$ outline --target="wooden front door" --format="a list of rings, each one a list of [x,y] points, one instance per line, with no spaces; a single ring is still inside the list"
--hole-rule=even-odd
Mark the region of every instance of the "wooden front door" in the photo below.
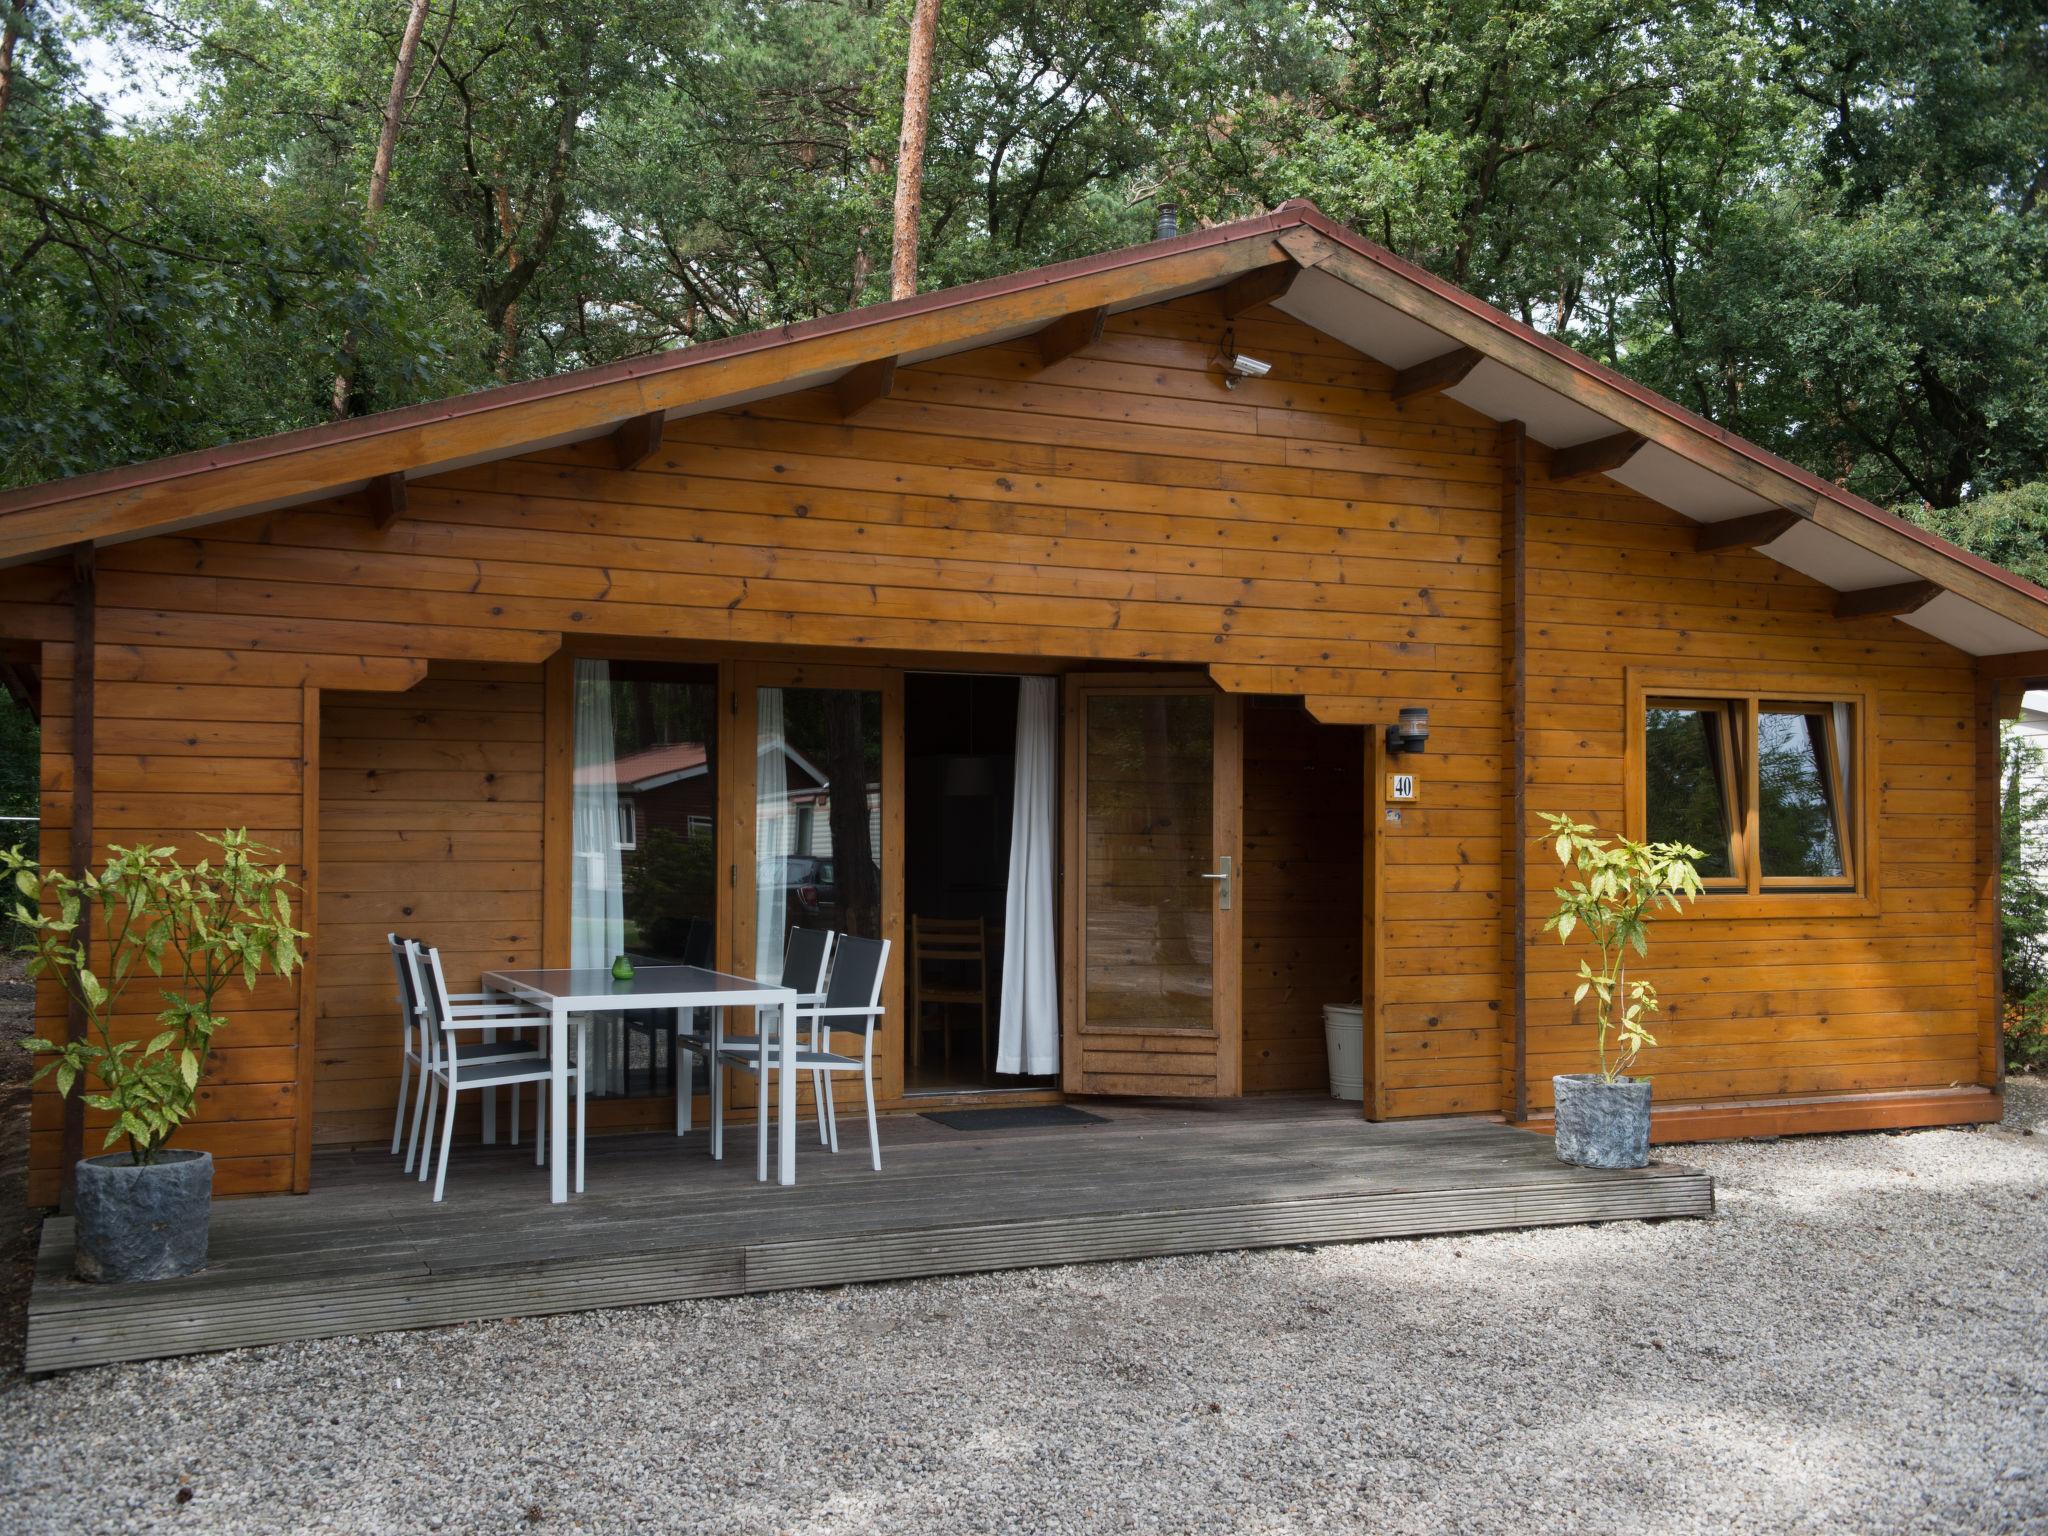
[[[1239,701],[1203,680],[1081,674],[1067,678],[1065,868],[1067,892],[1062,1086],[1071,1093],[1229,1097],[1240,1092],[1241,758]]]

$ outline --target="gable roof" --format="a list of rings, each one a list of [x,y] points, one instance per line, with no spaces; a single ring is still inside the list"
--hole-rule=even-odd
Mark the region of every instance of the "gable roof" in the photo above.
[[[1266,215],[1099,255],[703,345],[0,493],[0,566],[49,555],[80,544],[124,542],[383,484],[388,497],[403,480],[618,432],[623,448],[636,428],[838,381],[864,366],[906,365],[1038,332],[1072,314],[1139,308],[1230,284],[1396,370],[1434,363],[1455,380],[1440,392],[1495,420],[1518,420],[1550,450],[1616,445],[1609,477],[1705,525],[1775,515],[1777,532],[1753,547],[1836,590],[1902,598],[1880,610],[1977,656],[2048,649],[2048,593],[1655,394],[1328,219],[1310,203],[1295,201]]]

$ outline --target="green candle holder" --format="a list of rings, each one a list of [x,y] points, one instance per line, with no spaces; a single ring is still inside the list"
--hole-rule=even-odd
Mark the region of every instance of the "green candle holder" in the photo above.
[[[631,981],[635,975],[634,969],[629,959],[624,953],[620,953],[614,961],[611,967],[611,974],[614,979],[620,981]]]

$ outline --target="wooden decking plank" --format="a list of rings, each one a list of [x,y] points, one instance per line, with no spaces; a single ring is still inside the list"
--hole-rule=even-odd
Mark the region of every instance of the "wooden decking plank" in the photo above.
[[[735,1134],[722,1165],[709,1160],[701,1131],[684,1141],[657,1134],[592,1143],[587,1195],[553,1207],[529,1149],[460,1147],[442,1205],[386,1157],[345,1154],[320,1160],[311,1196],[216,1206],[212,1268],[198,1277],[147,1287],[96,1287],[69,1280],[70,1222],[47,1222],[30,1311],[27,1367],[31,1372],[304,1338],[828,1284],[1238,1248],[1575,1222],[1710,1214],[1712,1181],[1670,1165],[1606,1175],[1559,1165],[1546,1139],[1480,1120],[1367,1125],[1345,1110],[1299,1102],[1223,1111],[1121,1106],[1107,1125],[980,1136],[890,1122],[880,1176],[867,1167],[864,1135],[844,1135],[837,1159],[809,1142],[793,1189],[756,1183],[751,1136]]]

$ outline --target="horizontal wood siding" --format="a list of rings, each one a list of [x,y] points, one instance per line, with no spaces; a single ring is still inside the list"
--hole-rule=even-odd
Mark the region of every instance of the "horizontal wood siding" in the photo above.
[[[1496,424],[1443,396],[1393,400],[1390,370],[1267,308],[1236,317],[1237,342],[1275,370],[1226,392],[1212,363],[1222,326],[1209,296],[1111,317],[1099,342],[1047,368],[1027,339],[898,370],[894,392],[846,419],[828,388],[671,423],[661,449],[638,470],[619,472],[602,440],[413,481],[404,518],[380,531],[358,494],[100,550],[98,834],[172,839],[244,822],[299,859],[303,687],[399,691],[436,663],[423,692],[334,702],[324,730],[320,1006],[320,1137],[374,1134],[388,1101],[383,979],[374,942],[407,895],[421,924],[458,937],[465,958],[530,956],[539,855],[521,856],[542,811],[534,712],[464,696],[486,673],[519,698],[562,636],[1203,667],[1231,692],[1305,697],[1319,720],[1377,729],[1407,704],[1432,712],[1419,799],[1384,836],[1379,975],[1383,1101],[1391,1115],[1502,1110],[1502,713],[1501,438]],[[1982,934],[1968,660],[1888,619],[1834,622],[1826,590],[1753,554],[1693,557],[1690,524],[1602,480],[1552,488],[1532,447],[1529,504],[1529,804],[1615,820],[1621,806],[1622,678],[1628,660],[1853,672],[1877,687],[1884,738],[1882,917],[1672,925],[1656,953],[1669,1004],[1659,1092],[1666,1099],[1935,1084],[1979,1075],[1983,998],[1966,935]],[[222,1154],[224,1188],[290,1188],[298,1097],[295,988],[267,981],[239,1014],[193,1140]],[[70,630],[68,563],[0,570],[0,639],[37,640],[61,685]],[[1536,945],[1528,1044],[1534,1077],[1585,1060],[1557,986],[1565,957]],[[71,770],[63,687],[54,687],[43,767],[51,831],[65,827]],[[35,1103],[37,1193],[53,1192],[60,1114],[46,1091]],[[442,841],[418,858],[399,836]]]
[[[543,686],[538,665],[442,664],[409,693],[328,693],[322,704],[320,765],[320,947],[313,1137],[317,1145],[375,1142],[390,1135],[398,1083],[399,1026],[386,935],[394,930],[439,945],[452,989],[473,990],[483,969],[541,963]]]
[[[1808,917],[1790,903],[1776,916],[1664,919],[1654,927],[1646,973],[1660,991],[1659,1046],[1643,1057],[1661,1103],[1975,1084],[1986,1017],[1980,971],[1992,965],[1980,940],[1984,898],[1977,885],[1977,751],[1971,659],[1889,618],[1836,619],[1833,591],[1754,552],[1694,553],[1694,524],[1603,479],[1565,495],[1546,486],[1546,455],[1531,447],[1529,570],[1529,813],[1564,811],[1613,827],[1623,821],[1626,667],[1706,670],[1741,688],[1757,677],[1858,681],[1875,703],[1878,913]],[[1552,1103],[1550,1076],[1591,1066],[1590,1018],[1574,1024],[1569,999],[1578,950],[1533,934],[1529,946],[1529,1101],[1539,1111]],[[1532,912],[1542,916],[1556,860],[1546,848],[1531,855]]]
[[[1360,999],[1363,926],[1362,824],[1364,744],[1359,728],[1321,725],[1292,702],[1247,700],[1244,723],[1245,768],[1242,895],[1244,914],[1242,1083],[1245,1092],[1324,1092],[1329,1081],[1321,1006]]]
[[[187,863],[209,854],[199,835],[244,826],[301,873],[303,668],[287,657],[234,669],[207,651],[103,646],[99,646],[95,722],[94,863],[103,862],[111,845],[174,845]],[[291,1188],[298,1160],[300,1011],[297,981],[266,976],[251,993],[232,983],[219,1001],[229,1020],[211,1057],[196,1124],[180,1134],[177,1144],[215,1155],[215,1187],[226,1193]],[[42,847],[49,862],[61,862],[72,815],[72,646],[54,642],[43,647]],[[58,1193],[63,1107],[45,1079],[31,1101],[30,1202],[53,1203]],[[148,1039],[163,1001],[146,973],[130,987],[116,1020],[119,1037]],[[37,987],[35,1021],[38,1034],[61,1040],[65,1030],[64,995],[53,981]],[[110,1115],[87,1109],[84,1152],[99,1154]],[[95,924],[96,968],[108,974],[104,926]]]

